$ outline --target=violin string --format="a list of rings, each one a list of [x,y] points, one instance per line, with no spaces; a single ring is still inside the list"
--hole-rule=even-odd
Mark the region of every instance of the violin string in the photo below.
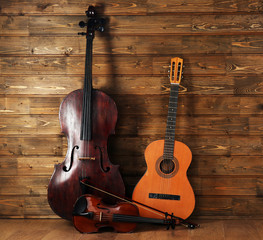
[[[81,181],[81,183],[87,186],[104,193],[121,200],[127,202],[136,206],[138,205],[134,204],[135,201],[133,202],[126,199],[113,194],[103,190],[95,187],[86,183],[85,183]],[[160,213],[156,211],[160,211],[158,209],[154,210],[149,207],[144,206],[142,203],[136,202],[136,203],[140,205],[140,207],[144,209],[145,210],[146,210],[155,214],[164,217],[162,216],[166,214],[164,213]]]
[[[115,213],[110,214],[103,212],[93,212],[94,217],[93,220],[96,221],[102,222],[105,221],[112,221],[127,222],[155,222],[157,221],[162,222],[163,219],[158,219],[152,218],[142,217],[135,215],[117,214],[113,214]]]

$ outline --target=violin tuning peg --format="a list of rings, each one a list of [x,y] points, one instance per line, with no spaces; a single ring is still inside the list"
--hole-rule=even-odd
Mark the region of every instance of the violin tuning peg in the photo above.
[[[78,35],[82,35],[83,36],[87,34],[84,32],[79,32]]]

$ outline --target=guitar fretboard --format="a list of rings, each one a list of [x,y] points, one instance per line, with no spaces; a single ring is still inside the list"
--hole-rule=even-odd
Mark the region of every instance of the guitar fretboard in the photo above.
[[[171,86],[169,101],[168,110],[167,122],[166,129],[164,147],[164,152],[163,156],[165,160],[166,159],[172,160],[173,158],[174,147],[175,135],[176,117],[178,101],[179,84],[175,83],[176,84],[172,83]]]

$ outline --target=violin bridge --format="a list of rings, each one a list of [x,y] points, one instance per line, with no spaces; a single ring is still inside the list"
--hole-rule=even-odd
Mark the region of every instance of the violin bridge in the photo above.
[[[82,160],[90,160],[94,161],[95,159],[95,157],[80,157],[77,159]]]

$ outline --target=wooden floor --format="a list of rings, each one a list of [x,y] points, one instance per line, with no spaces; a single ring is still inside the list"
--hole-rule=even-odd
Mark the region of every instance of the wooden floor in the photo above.
[[[122,240],[167,240],[172,239],[181,240],[221,240],[225,239],[230,240],[259,240],[263,239],[263,220],[201,220],[197,222],[201,224],[199,229],[189,230],[179,225],[175,230],[167,230],[164,226],[145,224],[138,225],[135,232],[122,234],[113,232],[107,232],[92,234],[81,234],[67,221],[60,219],[31,220],[13,219],[0,219],[0,240],[49,240],[80,240],[89,239],[96,240],[100,239],[109,240],[115,239]]]

